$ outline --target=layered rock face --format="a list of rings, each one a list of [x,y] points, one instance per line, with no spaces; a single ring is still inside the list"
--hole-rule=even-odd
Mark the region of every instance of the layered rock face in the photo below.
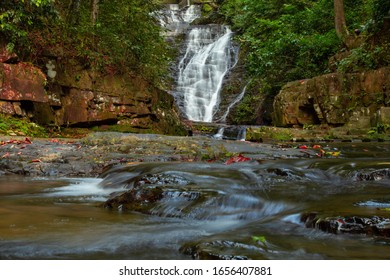
[[[349,74],[337,73],[333,73],[316,77],[312,79],[292,82],[283,87],[279,94],[275,98],[273,106],[274,111],[273,120],[275,125],[288,127],[295,126],[301,126],[307,124],[327,124],[333,126],[347,125],[352,127],[363,128],[374,126],[379,123],[386,124],[390,124],[390,67],[386,67],[362,73],[353,73]]]
[[[120,124],[142,130],[149,130],[166,134],[185,134],[175,107],[173,97],[164,91],[158,89],[139,76],[133,75],[104,75],[88,70],[83,69],[77,62],[54,60],[47,60],[46,69],[42,70],[29,64],[15,61],[15,56],[8,54],[4,48],[0,53],[0,112],[12,115],[26,116],[41,124],[60,126],[66,125],[77,126],[88,126],[102,124]]]

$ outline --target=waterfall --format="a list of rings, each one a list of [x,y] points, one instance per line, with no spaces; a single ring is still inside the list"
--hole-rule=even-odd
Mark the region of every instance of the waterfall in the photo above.
[[[164,35],[168,38],[173,38],[180,34],[186,34],[185,44],[182,49],[182,55],[177,65],[176,87],[172,92],[180,109],[189,120],[205,122],[212,122],[220,101],[220,93],[223,83],[225,75],[234,67],[238,59],[238,53],[231,40],[233,33],[227,26],[212,24],[201,26],[189,26],[195,19],[201,16],[201,5],[192,5],[182,8],[177,4],[169,4],[165,10],[158,14],[158,18],[165,31]]]
[[[219,101],[219,94],[222,87],[224,77],[235,64],[237,58],[236,51],[231,42],[232,32],[227,26],[209,25],[205,26],[192,28],[188,35],[186,51],[179,64],[179,72],[176,91],[176,95],[188,119],[195,121],[212,122],[216,107]]]
[[[200,17],[201,13],[200,6],[196,5],[192,5],[181,9],[178,4],[167,4],[166,9],[159,11],[156,15],[159,21],[161,26],[165,28],[164,36],[169,37],[173,37],[183,33],[188,28],[190,23],[194,21],[196,18]]]
[[[237,139],[239,141],[246,141],[246,135],[247,127],[243,126],[245,127],[241,127],[238,134]]]
[[[220,127],[217,133],[218,134],[213,135],[213,138],[216,139],[220,140],[223,139],[224,133],[225,128],[224,127]]]

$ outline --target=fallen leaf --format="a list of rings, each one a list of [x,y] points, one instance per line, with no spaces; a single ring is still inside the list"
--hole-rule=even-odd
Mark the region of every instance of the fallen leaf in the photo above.
[[[251,160],[250,158],[243,156],[240,154],[237,156],[235,156],[228,159],[225,163],[227,165],[234,163],[243,162]]]
[[[252,240],[256,242],[260,242],[264,244],[266,243],[266,239],[265,236],[252,236]]]

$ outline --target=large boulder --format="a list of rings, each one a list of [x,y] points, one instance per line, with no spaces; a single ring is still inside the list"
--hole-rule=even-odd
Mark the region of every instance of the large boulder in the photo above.
[[[390,105],[390,67],[386,67],[362,73],[343,74],[345,73],[333,73],[316,77],[312,79],[292,82],[283,87],[279,94],[275,98],[273,106],[274,112],[273,117],[273,121],[276,126],[299,126],[313,124],[328,124],[334,126],[348,125],[360,128],[374,126],[378,121],[387,122],[386,114],[388,110],[382,108]]]

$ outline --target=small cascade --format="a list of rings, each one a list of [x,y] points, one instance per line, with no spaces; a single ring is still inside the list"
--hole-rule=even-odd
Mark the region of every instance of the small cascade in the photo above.
[[[237,136],[237,140],[240,141],[246,141],[246,135],[247,127],[245,126],[243,127],[241,127]]]
[[[249,85],[246,85],[242,91],[233,101],[227,108],[225,113],[224,114],[219,120],[219,122],[221,122],[225,123],[228,115],[229,114],[231,109],[239,102],[241,101],[244,96],[246,92],[247,86]]]
[[[216,134],[212,135],[212,138],[220,140],[230,140],[245,141],[246,139],[246,126],[225,125],[224,125],[222,125],[218,130]]]
[[[224,131],[225,129],[226,128],[222,127],[220,128],[219,128],[218,132],[214,135],[213,136],[214,139],[218,139],[219,140],[223,139],[224,135]]]

